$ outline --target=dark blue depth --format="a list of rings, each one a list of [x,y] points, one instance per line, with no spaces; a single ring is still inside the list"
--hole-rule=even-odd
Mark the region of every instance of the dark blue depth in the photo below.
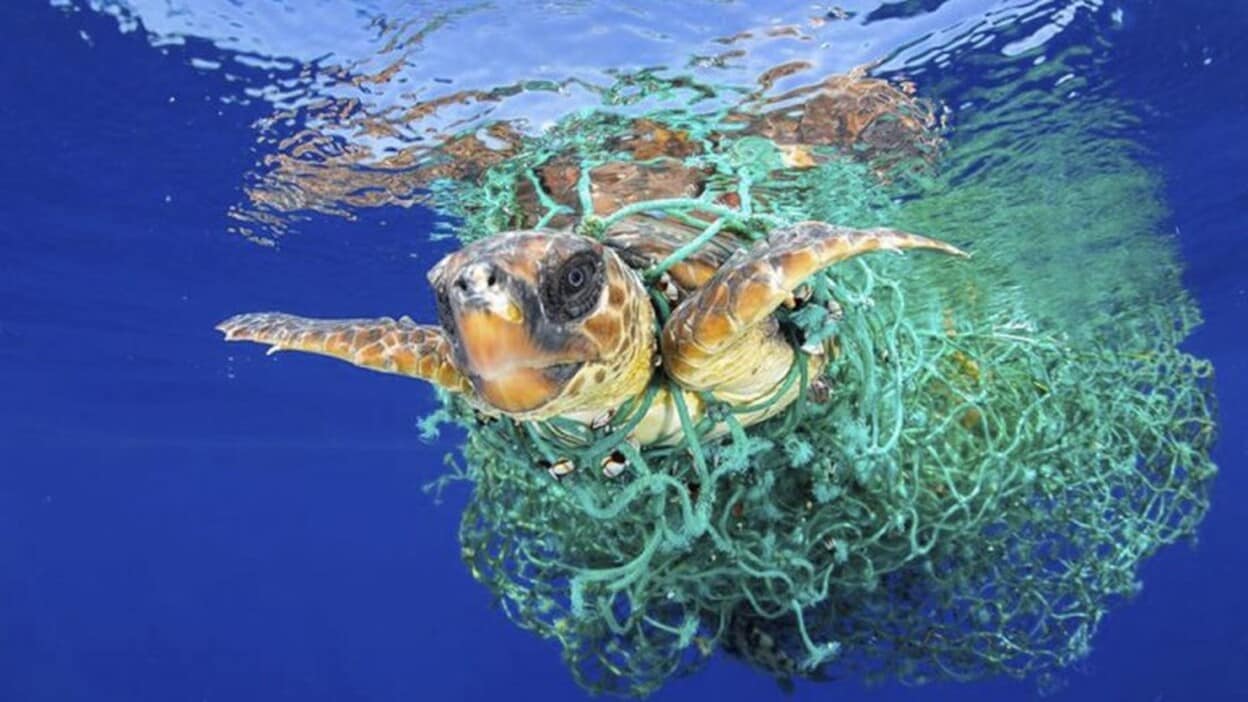
[[[431,391],[419,383],[345,370],[327,358],[263,358],[255,349],[224,345],[212,325],[235,311],[270,308],[323,316],[387,314],[434,318],[424,272],[447,244],[425,244],[433,216],[422,210],[365,212],[357,222],[318,218],[271,251],[226,234],[225,210],[241,198],[240,177],[258,158],[250,125],[262,108],[219,104],[223,79],[188,67],[175,46],[164,56],[137,34],[120,35],[112,19],[93,13],[64,14],[39,2],[20,0],[0,8],[0,548],[0,701],[272,701],[581,699],[552,645],[514,628],[459,563],[456,527],[464,489],[451,489],[440,506],[422,491],[454,441],[422,444],[413,423],[434,404]],[[1223,430],[1214,503],[1197,548],[1171,547],[1145,566],[1141,596],[1107,616],[1088,661],[1055,700],[1248,700],[1248,437],[1248,275],[1248,6],[1212,0],[1133,3],[1113,63],[1123,89],[1157,107],[1141,137],[1157,151],[1193,288],[1208,319],[1188,348],[1216,361]],[[855,683],[798,686],[797,699],[1031,699],[1033,687],[1006,680],[975,684],[865,690]],[[657,699],[777,699],[774,682],[719,659],[701,675],[669,685]],[[1217,70],[1193,70],[1207,56]]]

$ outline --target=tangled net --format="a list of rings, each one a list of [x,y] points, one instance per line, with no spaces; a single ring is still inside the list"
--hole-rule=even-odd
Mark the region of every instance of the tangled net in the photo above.
[[[464,561],[517,625],[558,642],[576,681],[591,691],[641,697],[723,651],[781,679],[843,677],[911,682],[1045,674],[1081,659],[1106,608],[1138,589],[1137,568],[1157,548],[1192,534],[1208,507],[1214,427],[1210,365],[1176,350],[1197,318],[1184,299],[1135,314],[1129,336],[1094,340],[1051,326],[992,256],[959,231],[921,230],[976,252],[966,264],[918,255],[856,259],[814,280],[815,301],[782,321],[809,339],[835,338],[838,350],[825,373],[832,396],[821,405],[802,399],[771,421],[742,430],[722,406],[711,414],[733,426],[730,437],[708,443],[687,420],[683,445],[636,450],[623,441],[626,432],[481,419],[449,397],[435,418],[465,427],[464,465],[452,475],[473,485],[460,530]],[[630,158],[609,145],[636,124],[599,113],[571,118],[470,182],[440,185],[441,205],[460,216],[465,241],[520,226],[574,223],[588,236],[601,236],[621,216],[644,211],[752,239],[785,222],[814,218],[862,227],[915,217],[898,197],[904,178],[891,181],[851,154],[824,148],[817,167],[786,171],[776,144],[706,116],[652,115],[651,122],[702,146],[680,162],[709,176],[702,195],[632,203],[610,213],[596,212],[588,175],[596,165]],[[616,479],[584,468],[557,482],[538,466],[561,456],[587,467],[615,449],[626,452],[630,467]],[[580,166],[572,203],[549,191],[538,169],[569,160]]]

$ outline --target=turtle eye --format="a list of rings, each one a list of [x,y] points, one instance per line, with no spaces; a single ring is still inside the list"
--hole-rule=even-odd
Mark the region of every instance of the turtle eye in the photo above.
[[[548,317],[554,322],[565,322],[577,319],[585,315],[596,306],[604,283],[602,257],[593,251],[586,251],[570,257],[543,282],[543,301]]]

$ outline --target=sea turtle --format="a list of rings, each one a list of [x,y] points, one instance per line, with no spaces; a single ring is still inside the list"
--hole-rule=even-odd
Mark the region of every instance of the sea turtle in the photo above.
[[[218,325],[228,340],[248,340],[271,345],[269,351],[294,350],[329,355],[369,369],[425,379],[463,397],[479,411],[524,421],[564,417],[598,428],[611,424],[615,410],[645,392],[658,372],[673,382],[660,384],[648,411],[628,437],[636,444],[673,444],[682,438],[676,391],[695,422],[707,412],[705,396],[734,407],[761,405],[738,416],[746,426],[775,415],[795,400],[801,390],[795,382],[780,390],[794,363],[807,362],[806,378],[819,379],[827,353],[800,354],[781,329],[774,312],[799,295],[806,279],[835,263],[869,251],[923,248],[962,256],[960,249],[939,241],[891,229],[859,230],[813,221],[780,228],[754,244],[724,233],[666,272],[673,311],[656,335],[656,313],[641,272],[686,243],[695,232],[668,219],[636,215],[617,224],[600,240],[566,230],[509,231],[483,239],[445,257],[427,274],[437,298],[439,325],[418,324],[407,317],[339,320],[313,319],[281,313],[252,313],[233,317]]]

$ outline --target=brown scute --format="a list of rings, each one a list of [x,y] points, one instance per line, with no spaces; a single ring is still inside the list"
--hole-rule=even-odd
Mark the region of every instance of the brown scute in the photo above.
[[[591,191],[596,214],[609,214],[627,205],[651,199],[681,197],[696,197],[700,192],[707,174],[703,171],[685,166],[680,160],[665,157],[647,163],[625,162],[611,162],[591,170]]]
[[[791,278],[795,277],[804,278],[814,273],[818,267],[819,261],[813,252],[808,250],[797,250],[784,252],[776,256],[774,264],[780,274],[786,278]]]
[[[645,162],[615,161],[594,168],[590,174],[592,203],[596,215],[607,215],[623,206],[645,200],[666,197],[692,197],[700,193],[708,173],[702,170],[688,167],[678,158],[661,155]],[[559,156],[537,169],[537,177],[552,200],[579,213],[580,203],[577,189],[581,173],[580,164],[566,156]],[[524,224],[529,227],[544,214],[545,210],[527,178],[517,184],[517,198]],[[562,214],[551,221],[551,226],[560,227],[574,223],[574,219]],[[665,144],[679,144],[679,139],[668,138]]]
[[[325,348],[328,353],[339,354],[347,353],[350,348],[350,343],[345,332],[337,332],[328,336],[325,340]]]
[[[612,282],[609,287],[609,291],[608,304],[611,309],[617,309],[624,305],[626,298],[626,292],[622,284],[618,282]]]
[[[704,314],[700,315],[695,336],[697,342],[704,344],[717,344],[730,337],[735,333],[735,326],[728,315],[718,313],[721,308],[715,308],[716,313]]]
[[[517,262],[529,264],[533,266],[539,265],[550,244],[544,237],[524,237],[521,241]]]
[[[719,267],[700,260],[686,260],[671,267],[668,272],[672,279],[684,290],[694,290],[707,282],[714,274]]]
[[[769,282],[764,282],[756,280],[747,280],[736,292],[734,303],[729,311],[735,317],[743,322],[750,323],[759,316],[760,309],[765,314],[769,314],[773,310],[778,291],[776,287]]]
[[[579,180],[580,170],[578,163],[567,155],[553,159],[539,169],[538,175],[543,187],[556,202],[567,205],[573,205],[577,199],[576,189]]]
[[[431,376],[435,369],[434,359],[430,357],[426,357],[421,359],[415,367],[420,375],[425,376]],[[400,365],[402,367],[408,367],[406,362]]]
[[[729,298],[730,291],[728,286],[721,282],[716,284],[712,287],[708,288],[707,293],[703,298],[704,301],[701,306],[704,309],[722,309]]]
[[[409,348],[399,346],[387,352],[391,362],[392,370],[401,373],[406,373],[410,374],[417,366],[416,357]],[[428,376],[432,376],[435,369],[430,365]]]
[[[378,350],[375,345],[366,345],[357,350],[354,357],[357,363],[362,365],[371,367],[381,365],[378,363],[379,357]]]
[[[598,343],[599,347],[604,350],[611,350],[618,346],[622,334],[623,326],[620,318],[617,314],[607,311],[593,316],[584,322],[584,328],[591,338]]]
[[[607,372],[605,368],[600,368],[596,370],[594,377],[594,382],[597,384],[601,384],[606,381],[607,376]]]
[[[681,159],[702,152],[698,142],[691,139],[686,131],[671,128],[649,119],[641,118],[633,121],[631,131],[625,136],[614,140],[612,145],[614,149],[631,154],[634,160],[644,161],[666,156]]]

